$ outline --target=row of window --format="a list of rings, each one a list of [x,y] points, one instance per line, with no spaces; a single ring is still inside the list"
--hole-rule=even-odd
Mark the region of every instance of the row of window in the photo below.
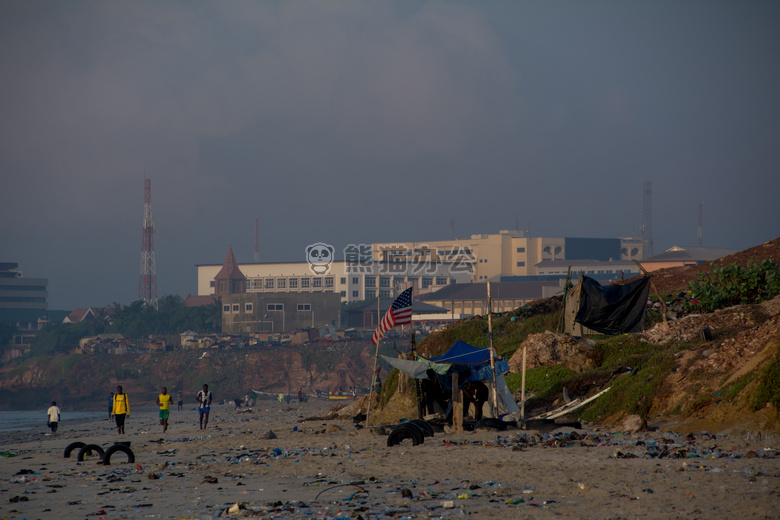
[[[296,289],[323,288],[334,288],[334,277],[330,276],[329,277],[277,278],[255,278],[251,279],[251,288],[255,290],[266,289]],[[405,281],[411,283],[417,283],[419,280],[421,288],[427,288],[433,285],[442,286],[448,284],[449,280],[447,276],[427,277],[418,277],[410,276],[406,277],[374,276],[365,276],[363,285],[367,288],[375,288],[377,283],[377,278],[379,278],[379,288],[390,288],[393,282],[400,282]],[[360,281],[358,277],[352,277],[352,285],[358,285]],[[343,286],[347,284],[347,277],[341,277],[340,282]]]
[[[240,312],[240,304],[232,304],[223,304],[223,312],[228,313],[232,312],[236,313]],[[269,303],[266,307],[266,311],[284,311],[284,303]],[[304,312],[307,311],[311,311],[311,304],[307,303],[299,304],[298,303],[296,310]],[[249,313],[254,311],[254,303],[244,303],[244,312]]]
[[[251,280],[252,289],[296,289],[323,288],[334,288],[334,279],[331,275],[330,277],[315,277],[311,278],[307,277],[297,278],[255,278]]]

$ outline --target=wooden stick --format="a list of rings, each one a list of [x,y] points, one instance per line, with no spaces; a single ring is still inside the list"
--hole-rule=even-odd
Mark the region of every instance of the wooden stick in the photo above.
[[[658,298],[661,306],[662,312],[663,323],[667,323],[667,308],[664,300],[659,293],[655,285],[652,280],[652,278],[649,274],[639,262],[635,260],[632,261],[639,267],[642,272],[646,277],[650,278],[650,286],[655,294]]]

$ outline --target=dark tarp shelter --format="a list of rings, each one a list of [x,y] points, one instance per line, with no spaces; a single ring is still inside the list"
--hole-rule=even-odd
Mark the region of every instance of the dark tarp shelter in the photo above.
[[[574,335],[582,335],[592,332],[612,335],[642,330],[650,285],[650,277],[643,277],[635,281],[620,285],[601,286],[597,280],[582,275],[577,284],[566,297],[566,331]],[[579,334],[577,328],[579,323]]]
[[[438,382],[444,387],[451,391],[452,372],[457,372],[459,376],[459,387],[468,382],[484,382],[491,392],[490,402],[492,402],[492,380],[493,374],[490,364],[490,350],[486,348],[474,347],[458,339],[445,354],[427,359],[418,356],[416,360],[405,360],[384,356],[380,356],[392,366],[417,379],[427,379],[432,368]],[[496,358],[495,363],[499,414],[520,412],[505,381],[503,374],[509,371],[508,363],[505,358]]]

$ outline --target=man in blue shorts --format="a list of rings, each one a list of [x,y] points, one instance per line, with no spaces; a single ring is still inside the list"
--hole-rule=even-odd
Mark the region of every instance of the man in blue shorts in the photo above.
[[[199,391],[196,398],[199,404],[198,408],[200,421],[200,429],[204,429],[207,427],[210,409],[210,405],[212,401],[212,392],[208,390],[208,385],[204,383],[203,390]]]

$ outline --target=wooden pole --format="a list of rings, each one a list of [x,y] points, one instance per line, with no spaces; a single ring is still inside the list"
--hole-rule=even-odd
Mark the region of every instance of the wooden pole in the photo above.
[[[454,372],[452,374],[452,410],[453,432],[455,434],[463,434],[463,404],[461,391],[458,387],[459,381],[458,373]]]
[[[491,288],[490,281],[487,282],[488,312],[488,322],[489,342],[490,360],[492,376],[492,385],[493,389],[492,396],[492,414],[496,419],[498,416],[497,399],[497,381],[495,365],[495,353],[493,345],[492,322],[492,311]]]
[[[375,360],[372,373],[370,377],[369,390],[369,400],[366,417],[366,427],[370,426],[371,403],[373,399],[374,383],[376,375],[376,371],[378,360],[379,345],[382,339],[378,340],[376,345]],[[381,320],[380,297],[379,293],[377,293],[377,328]]]
[[[523,350],[522,365],[521,388],[521,419],[524,426],[525,422],[525,409],[526,395],[525,391],[526,387],[526,351],[527,349],[524,345]]]
[[[667,308],[664,300],[659,293],[655,285],[652,280],[652,278],[649,274],[639,262],[635,260],[633,261],[640,269],[644,275],[650,278],[650,286],[655,294],[658,298],[661,306],[663,323],[667,323]]]

